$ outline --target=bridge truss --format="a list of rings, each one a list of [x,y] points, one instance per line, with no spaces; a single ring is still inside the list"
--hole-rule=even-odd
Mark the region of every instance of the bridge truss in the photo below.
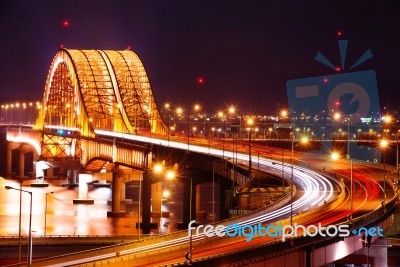
[[[61,49],[55,56],[50,67],[45,87],[41,108],[34,128],[43,132],[41,157],[47,158],[52,157],[81,157],[81,145],[76,143],[77,137],[95,137],[95,130],[102,130],[123,133],[136,134],[142,132],[161,134],[168,134],[168,129],[163,122],[155,102],[149,80],[143,65],[139,58],[133,51],[127,50],[122,51],[100,50],[81,50]]]

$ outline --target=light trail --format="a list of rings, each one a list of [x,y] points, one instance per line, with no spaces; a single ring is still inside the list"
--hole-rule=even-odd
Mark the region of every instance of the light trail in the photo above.
[[[252,161],[259,164],[261,170],[269,172],[277,172],[282,173],[282,167],[285,174],[291,175],[293,167],[293,180],[298,184],[302,186],[302,189],[305,193],[295,201],[292,205],[293,212],[297,210],[305,211],[322,205],[332,200],[334,189],[333,184],[326,178],[316,172],[298,166],[287,164],[282,165],[280,161],[272,160],[253,156]],[[114,257],[117,255],[121,256],[131,254],[145,253],[175,246],[183,245],[189,243],[190,239],[189,235],[170,240],[135,248],[123,250],[113,253],[66,262],[61,264],[47,265],[52,267],[63,266],[86,263]],[[111,132],[100,130],[95,130],[96,134],[110,137],[121,138],[128,140],[139,141],[186,150],[188,149],[188,144],[165,140],[141,136]],[[264,224],[282,218],[290,213],[291,207],[287,205],[270,212],[237,223],[240,225],[253,225],[259,223]],[[195,145],[189,145],[189,151],[229,158],[234,158],[233,152],[213,148],[209,147],[207,148]],[[234,157],[246,163],[248,159],[248,154],[238,153]],[[206,238],[202,232],[197,235],[192,237],[192,243]],[[226,226],[232,223],[226,222],[221,224]]]

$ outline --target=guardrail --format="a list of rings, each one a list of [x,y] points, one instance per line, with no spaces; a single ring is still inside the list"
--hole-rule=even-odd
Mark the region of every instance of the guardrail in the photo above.
[[[313,237],[307,236],[301,236],[293,237],[284,242],[279,238],[273,240],[259,245],[251,246],[237,250],[199,258],[193,259],[193,263],[204,264],[211,266],[217,266],[223,263],[228,263],[223,259],[227,258],[235,260],[235,259],[243,261],[244,258],[249,258],[249,262],[257,262],[256,258],[269,259],[299,251],[303,251],[311,248],[313,249],[329,245],[344,240],[344,237],[323,237],[318,235]],[[396,196],[389,201],[385,206],[365,215],[353,219],[353,223],[351,225],[350,231],[364,227],[369,227],[387,222],[390,218],[390,214],[396,209],[399,200]],[[184,265],[186,261],[178,261],[167,266],[177,266]],[[351,233],[349,237],[345,238],[353,237],[354,233]]]
[[[47,236],[40,235],[38,236],[34,235],[32,239],[33,244],[55,244],[63,242],[66,243],[77,243],[82,244],[86,243],[95,244],[93,243],[103,244],[120,243],[138,241],[138,235],[45,235]],[[15,245],[19,243],[19,239],[18,235],[8,235],[6,236],[0,236],[0,246]],[[159,234],[141,234],[141,237],[145,238],[149,238],[159,236]],[[26,235],[21,238],[22,242],[27,242],[28,236]]]

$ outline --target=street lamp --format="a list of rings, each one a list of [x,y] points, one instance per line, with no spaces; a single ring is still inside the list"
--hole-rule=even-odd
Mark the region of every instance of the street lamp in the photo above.
[[[346,158],[350,159],[350,139],[349,141],[350,135],[350,116],[352,115],[349,115],[349,116],[345,118],[345,120],[347,123],[347,149]],[[335,113],[334,115],[334,119],[338,121],[341,117],[341,114],[339,113]],[[343,130],[339,129],[340,132]],[[339,136],[339,131],[338,134]],[[340,135],[339,138],[340,140]]]
[[[47,198],[49,194],[53,194],[55,192],[47,192],[45,196],[45,216],[44,231],[44,235],[46,238],[46,234],[47,220],[47,204],[48,198]]]
[[[382,149],[384,165],[384,174],[383,179],[384,177],[383,183],[383,187],[384,199],[382,205],[385,206],[386,202],[386,155],[385,151],[388,145],[388,141],[386,139],[382,139],[379,144],[381,149]]]
[[[168,145],[169,147],[170,136],[171,132],[170,134],[171,129],[170,122],[171,117],[170,112],[170,105],[169,103],[165,103],[164,106],[165,108],[168,112],[168,129],[167,133],[168,137]]]
[[[247,121],[249,135],[249,178],[253,177],[252,176],[252,166],[251,151],[252,147],[251,140],[251,128],[254,123],[254,120],[251,118],[250,117]]]
[[[396,176],[397,192],[399,189],[399,139],[398,139],[399,137],[400,129],[399,129],[396,134]]]
[[[19,230],[18,251],[18,263],[22,262],[21,261],[21,229],[22,211],[22,188],[23,182],[28,181],[26,180],[20,179],[19,182],[20,184],[19,189]]]
[[[203,129],[204,127],[203,135],[205,139],[206,136],[206,126],[207,114],[205,108],[204,110],[204,124]],[[197,112],[200,112],[202,108],[203,107],[199,104],[195,104],[194,106],[194,110]]]
[[[291,189],[290,193],[291,195],[290,214],[290,225],[293,226],[293,202],[294,176],[294,136],[292,132],[291,139]],[[304,144],[308,143],[308,138],[305,136],[300,139],[300,143]]]
[[[225,144],[225,134],[226,128],[225,123],[226,119],[225,114],[221,111],[218,112],[218,114],[217,112],[219,119],[220,117],[223,122],[223,132],[222,130],[223,138],[223,158],[224,160]]]
[[[233,153],[233,160],[235,164],[235,153],[236,155],[236,163],[237,161],[237,145],[238,133],[240,133],[240,129],[241,125],[237,126],[236,121],[235,117],[233,120],[234,124],[231,127],[231,132],[233,144],[232,143]],[[228,112],[232,118],[233,114],[234,116],[236,112],[236,110],[235,106],[232,105],[228,107]]]
[[[29,267],[32,261],[32,192],[30,191],[20,189],[9,186],[5,186],[5,189],[8,190],[16,190],[21,192],[25,192],[30,194],[30,210],[29,223],[29,227],[28,244],[28,249],[27,262]]]
[[[189,152],[189,143],[190,145],[189,136],[189,129],[190,125],[189,127],[190,119],[190,114],[187,114],[187,125],[188,123],[187,128],[187,149]],[[181,116],[183,113],[183,109],[180,107],[179,107],[176,109],[176,113],[179,115],[177,116]]]
[[[166,190],[162,191],[162,193],[160,201],[160,219],[159,234],[163,234],[162,230],[163,226],[162,217],[163,219],[163,207],[162,209],[163,203],[163,197],[165,201],[166,199],[167,201],[167,199],[170,195],[170,191]]]
[[[349,218],[350,222],[352,221],[353,209],[353,159],[349,159],[350,161],[350,202],[350,213]],[[339,158],[339,153],[335,152],[334,151],[331,155],[331,158],[334,160],[338,160]]]
[[[178,178],[186,178],[190,179],[190,187],[189,206],[189,220],[191,223],[192,219],[192,201],[193,185],[193,181],[192,177],[185,176],[179,175]],[[192,233],[193,232],[189,231],[189,252],[187,252],[185,256],[189,261],[190,265],[192,262]],[[167,179],[172,180],[176,178],[177,177],[174,171],[167,171],[166,176]]]

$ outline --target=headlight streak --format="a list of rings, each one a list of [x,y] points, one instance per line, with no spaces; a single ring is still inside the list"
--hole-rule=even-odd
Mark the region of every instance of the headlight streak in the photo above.
[[[304,168],[293,165],[293,178],[297,184],[301,185],[305,193],[300,198],[293,202],[293,210],[307,210],[315,206],[320,206],[332,199],[333,191],[333,185],[327,178],[317,173]],[[181,245],[189,243],[189,236],[179,238],[141,247],[124,250],[117,254],[121,256],[129,254],[148,252],[168,247]],[[271,212],[239,222],[238,225],[253,225],[259,223],[265,223],[281,217],[290,213],[290,206],[287,205]],[[254,164],[259,162],[261,170],[272,172],[282,172],[282,167],[287,176],[291,175],[292,167],[289,163],[282,166],[281,162],[272,160],[268,160],[256,157],[251,157]],[[96,134],[104,135],[108,136],[157,144],[168,146],[167,141],[159,139],[141,136],[117,133],[100,130],[95,130]],[[195,152],[220,156],[224,155],[225,158],[233,158],[233,152],[225,151],[213,148],[202,147],[190,144],[189,149]],[[116,253],[112,253],[95,257],[63,263],[63,266],[72,264],[83,263],[114,257]],[[169,146],[187,150],[189,145],[172,141],[169,141]],[[237,153],[237,159],[247,163],[248,158],[247,154]],[[206,238],[204,234],[200,233],[192,238],[192,242]],[[50,265],[53,266],[62,266],[60,265]]]

